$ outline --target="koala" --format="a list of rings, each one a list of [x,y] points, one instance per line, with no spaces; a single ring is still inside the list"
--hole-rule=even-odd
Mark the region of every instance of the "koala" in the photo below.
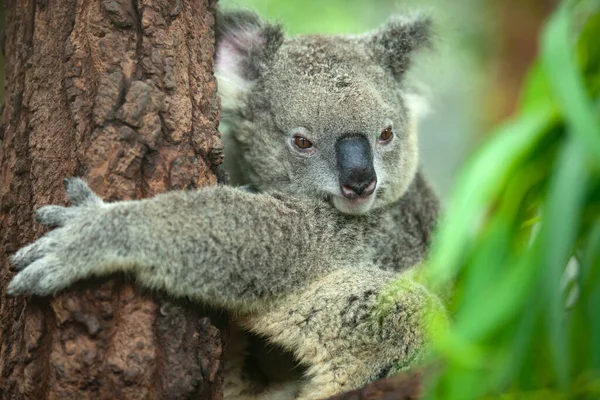
[[[428,317],[433,313],[446,315],[441,301],[414,278],[414,270],[426,255],[439,212],[438,199],[418,168],[417,122],[422,106],[407,77],[413,53],[431,43],[431,22],[424,16],[394,17],[377,30],[359,35],[285,37],[281,26],[264,21],[249,11],[220,11],[217,26],[216,72],[227,131],[225,135],[225,167],[233,185],[167,193],[137,201],[103,202],[79,177],[65,180],[70,206],[47,205],[36,211],[37,221],[54,229],[12,256],[10,262],[18,272],[7,287],[10,295],[52,295],[79,280],[121,271],[132,275],[140,286],[227,311],[236,327],[226,352],[224,395],[227,400],[257,399],[318,399],[356,388],[409,367],[422,358],[429,333]],[[258,379],[248,371],[249,353],[262,374]],[[292,366],[280,372],[279,362]],[[278,349],[272,362],[269,349]]]

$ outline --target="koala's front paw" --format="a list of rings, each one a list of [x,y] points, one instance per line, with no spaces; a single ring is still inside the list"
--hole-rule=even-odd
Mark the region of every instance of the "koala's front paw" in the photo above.
[[[9,284],[7,289],[9,295],[27,294],[44,295],[52,294],[68,286],[82,275],[81,266],[73,263],[77,258],[75,253],[86,244],[81,241],[82,229],[89,224],[85,217],[97,213],[103,206],[103,201],[95,195],[84,181],[78,178],[69,178],[64,181],[67,194],[72,206],[66,207],[51,205],[42,207],[36,211],[36,220],[43,225],[57,228],[33,243],[21,249],[9,259],[14,270],[20,271]]]

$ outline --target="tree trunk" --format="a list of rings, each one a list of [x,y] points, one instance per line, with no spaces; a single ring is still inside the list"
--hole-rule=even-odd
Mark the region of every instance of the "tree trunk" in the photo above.
[[[82,283],[52,298],[6,298],[4,289],[12,275],[6,257],[41,235],[43,230],[33,220],[33,210],[47,203],[66,203],[61,180],[72,175],[85,177],[93,189],[108,200],[148,197],[170,189],[191,188],[216,184],[215,166],[220,162],[221,144],[217,131],[219,109],[215,81],[212,75],[215,0],[5,0],[6,93],[0,124],[0,239],[1,243],[0,344],[0,399],[78,398],[175,399],[185,398],[220,399],[221,363],[224,330],[192,305],[136,291],[131,283],[120,277]]]

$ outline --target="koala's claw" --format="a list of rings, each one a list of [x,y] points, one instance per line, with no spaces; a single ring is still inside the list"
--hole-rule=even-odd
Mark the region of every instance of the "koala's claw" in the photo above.
[[[69,199],[73,205],[77,206],[86,205],[99,205],[104,202],[92,191],[84,180],[74,177],[66,178],[63,182],[67,194]]]
[[[23,269],[40,258],[53,249],[56,243],[53,237],[54,231],[49,233],[45,236],[26,246],[21,249],[9,258],[10,264],[12,269],[18,271]]]
[[[13,278],[8,287],[8,295],[26,294],[45,295],[54,293],[63,288],[75,279],[77,275],[77,270],[73,265],[64,263],[65,255],[68,251],[68,244],[80,240],[77,236],[83,226],[87,224],[80,219],[88,215],[95,216],[103,204],[102,200],[90,190],[86,182],[78,178],[69,178],[64,181],[66,191],[72,206],[66,207],[55,205],[44,206],[36,211],[36,220],[41,224],[56,228],[34,242],[17,251],[9,260],[12,270],[18,271],[17,275]]]
[[[37,210],[35,215],[37,222],[43,225],[51,227],[59,227],[63,226],[70,220],[76,217],[80,214],[80,209],[73,207],[66,207],[54,205],[48,205],[42,207]]]
[[[64,270],[54,258],[50,257],[44,257],[30,264],[13,278],[8,285],[7,290],[8,295],[14,296],[22,294],[33,294],[42,296],[54,293],[62,288]]]
[[[102,211],[104,203],[89,187],[86,182],[78,178],[69,178],[64,181],[66,191],[72,206],[68,207],[49,205],[39,208],[36,212],[36,219],[40,224],[56,228],[34,242],[22,248],[9,258],[11,269],[18,272],[12,279],[8,286],[8,295],[30,294],[43,296],[55,293],[69,285],[79,278],[90,275],[90,270],[87,266],[93,262],[89,260],[78,264],[77,260],[88,255],[86,249],[78,251],[86,234],[82,232]]]

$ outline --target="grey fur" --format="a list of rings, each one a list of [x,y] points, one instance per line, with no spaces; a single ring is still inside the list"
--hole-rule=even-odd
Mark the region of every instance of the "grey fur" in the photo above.
[[[417,169],[416,112],[403,74],[409,64],[410,53],[427,42],[428,22],[420,19],[394,19],[379,31],[359,36],[304,36],[285,40],[279,27],[264,22],[249,12],[236,12],[219,17],[217,73],[225,89],[223,102],[230,133],[226,136],[227,168],[235,183],[258,192],[229,187],[166,193],[147,200],[104,203],[79,178],[68,179],[66,187],[72,207],[46,206],[36,212],[39,223],[58,227],[11,257],[11,265],[20,271],[8,285],[9,294],[51,295],[80,279],[122,271],[132,273],[140,285],[229,310],[236,325],[289,352],[301,366],[304,378],[258,385],[246,376],[242,367],[247,336],[242,332],[227,353],[225,399],[316,399],[358,387],[393,370],[409,366],[418,358],[425,346],[428,311],[444,311],[438,299],[411,278],[411,268],[425,257],[438,213],[438,200]],[[366,136],[371,144],[378,181],[377,190],[364,205],[349,204],[340,196],[333,145],[337,139],[349,134]],[[376,307],[390,281],[401,278],[406,288],[383,313]],[[315,149],[309,154],[296,151],[290,141],[297,132],[310,137]],[[392,125],[395,137],[387,145],[377,142],[380,131]]]

